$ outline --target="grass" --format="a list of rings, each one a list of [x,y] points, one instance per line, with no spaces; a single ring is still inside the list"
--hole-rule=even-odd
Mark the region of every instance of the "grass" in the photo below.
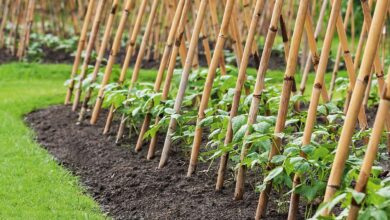
[[[62,84],[68,76],[70,69],[70,65],[27,64],[13,63],[0,66],[0,165],[0,219],[106,219],[98,205],[93,199],[86,195],[77,178],[68,171],[56,163],[52,157],[33,140],[34,134],[23,122],[23,115],[35,109],[62,102],[65,90]]]
[[[12,218],[23,219],[102,219],[107,218],[100,210],[98,205],[93,199],[86,195],[77,178],[68,171],[56,163],[49,153],[38,145],[34,140],[34,133],[23,123],[23,116],[29,112],[39,108],[43,108],[50,105],[62,103],[65,95],[64,81],[69,77],[71,66],[63,64],[34,64],[13,63],[0,66],[0,122],[0,150],[1,154],[0,161],[0,214],[0,219],[8,219]],[[283,83],[283,71],[269,71],[266,76],[273,79],[269,82],[278,85]],[[154,81],[156,70],[141,70],[139,81]],[[315,74],[310,74],[308,81],[306,96],[310,95]],[[116,65],[113,72],[114,79],[118,77],[120,70]],[[256,69],[249,69],[248,74],[256,75]],[[326,81],[330,82],[331,74],[326,74]],[[345,76],[346,72],[341,72],[338,76]],[[300,75],[297,75],[297,82],[300,82]]]

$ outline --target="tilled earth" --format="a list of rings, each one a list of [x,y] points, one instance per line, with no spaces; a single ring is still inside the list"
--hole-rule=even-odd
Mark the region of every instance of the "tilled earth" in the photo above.
[[[181,152],[177,146],[174,147],[168,165],[163,169],[157,169],[160,149],[156,152],[157,158],[150,161],[145,159],[146,145],[141,153],[134,153],[135,135],[122,142],[127,143],[120,146],[114,144],[114,134],[106,136],[102,135],[102,128],[104,124],[105,113],[101,114],[101,119],[97,125],[93,126],[88,124],[88,118],[82,125],[76,125],[77,114],[71,111],[69,106],[54,106],[49,108],[33,112],[26,116],[26,121],[35,131],[37,135],[37,141],[45,148],[64,166],[79,177],[90,195],[94,197],[101,206],[102,210],[115,219],[253,219],[258,201],[258,195],[253,192],[254,183],[248,183],[246,187],[247,192],[243,201],[233,201],[234,182],[230,174],[222,192],[214,192],[216,176],[216,162],[209,167],[209,164],[200,164],[195,175],[190,178],[186,178],[187,163],[188,159]],[[286,213],[279,214],[276,203],[271,195],[267,219],[286,219]],[[157,147],[162,147],[163,134]],[[247,179],[257,179],[256,175],[252,175]],[[116,123],[112,130],[116,130]]]

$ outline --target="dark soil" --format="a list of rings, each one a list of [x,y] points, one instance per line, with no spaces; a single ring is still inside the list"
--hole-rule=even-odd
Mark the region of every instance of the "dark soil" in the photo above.
[[[214,192],[216,176],[215,163],[208,171],[208,164],[200,164],[195,175],[190,178],[185,177],[188,160],[176,145],[173,149],[169,164],[163,169],[157,169],[159,151],[157,151],[157,158],[151,161],[145,160],[145,150],[138,154],[133,151],[135,136],[123,142],[131,145],[115,146],[113,135],[105,136],[101,135],[103,124],[103,119],[95,126],[89,125],[86,120],[84,124],[78,126],[74,123],[77,119],[77,114],[72,112],[68,106],[55,106],[47,109],[36,111],[28,115],[26,119],[29,124],[37,133],[37,140],[44,147],[64,166],[80,177],[87,190],[100,204],[103,210],[116,219],[253,219],[258,200],[258,194],[254,193],[254,182],[246,184],[247,192],[243,201],[233,201],[234,182],[230,174],[222,192]],[[286,219],[286,213],[279,214],[276,200],[270,200],[267,219]],[[250,174],[248,180],[252,181],[261,175]],[[158,146],[162,146],[161,139]],[[101,118],[105,118],[103,114]]]
[[[11,54],[8,50],[4,48],[0,48],[0,64],[11,62],[17,60],[17,58]]]

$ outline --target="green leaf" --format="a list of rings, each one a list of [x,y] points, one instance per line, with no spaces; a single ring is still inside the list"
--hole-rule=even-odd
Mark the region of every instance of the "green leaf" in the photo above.
[[[264,180],[264,182],[267,182],[273,179],[277,176],[283,172],[283,167],[277,167],[272,170],[271,171]]]
[[[268,132],[268,131],[271,126],[269,123],[265,122],[261,122],[253,125],[253,129],[258,132],[263,133],[263,134]]]
[[[380,189],[375,193],[381,196],[386,198],[390,198],[390,186],[387,186],[389,187],[385,187]]]
[[[247,120],[246,116],[244,115],[240,115],[235,117],[232,119],[232,128],[234,133],[236,133],[242,126],[246,124]]]
[[[362,204],[360,203],[364,200],[365,196],[365,193],[359,192],[355,191],[357,190],[352,190],[352,195],[353,199],[358,203],[356,204]]]
[[[282,163],[286,158],[286,156],[282,155],[276,155],[272,157],[271,162],[271,163],[278,164]]]
[[[233,137],[233,141],[236,142],[242,139],[244,136],[247,130],[248,126],[246,124],[240,128],[234,135]]]

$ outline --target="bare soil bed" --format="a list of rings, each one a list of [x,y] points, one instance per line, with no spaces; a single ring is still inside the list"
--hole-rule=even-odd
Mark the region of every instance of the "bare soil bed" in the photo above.
[[[134,153],[133,147],[136,137],[134,136],[124,141],[127,145],[118,146],[114,144],[114,134],[106,136],[101,135],[104,120],[100,120],[96,126],[88,125],[88,118],[82,125],[76,125],[77,113],[71,112],[70,106],[55,106],[33,112],[26,116],[26,121],[35,131],[37,135],[37,141],[55,157],[59,163],[78,176],[90,195],[94,197],[101,206],[102,210],[115,219],[253,219],[258,201],[258,195],[253,191],[254,183],[247,183],[247,192],[243,201],[233,201],[234,181],[230,175],[222,192],[214,192],[216,176],[216,163],[209,169],[208,164],[200,164],[195,175],[190,178],[185,177],[188,159],[182,153],[177,146],[173,148],[169,164],[163,169],[157,169],[160,151],[157,151],[157,158],[150,161],[145,159],[146,145],[142,153]],[[286,213],[278,214],[276,202],[271,198],[267,219],[286,219]],[[163,134],[158,147],[162,146]],[[112,130],[116,130],[117,123]],[[253,176],[247,179],[253,180]],[[105,118],[103,114],[101,119]],[[261,175],[257,174],[257,178]]]

